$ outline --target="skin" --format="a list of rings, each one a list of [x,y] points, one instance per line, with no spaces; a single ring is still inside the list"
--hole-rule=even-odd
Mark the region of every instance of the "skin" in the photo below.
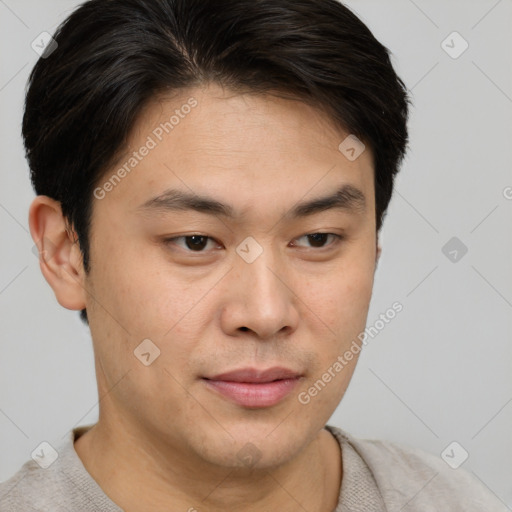
[[[61,306],[76,310],[87,308],[94,348],[100,403],[99,422],[75,442],[75,448],[87,470],[114,502],[127,511],[172,510],[246,511],[283,510],[331,511],[336,507],[342,479],[342,460],[338,443],[324,427],[346,391],[357,362],[357,355],[306,406],[298,401],[298,393],[309,389],[349,347],[365,327],[379,251],[376,234],[372,152],[368,149],[351,162],[337,148],[346,136],[325,114],[301,102],[265,95],[234,93],[212,84],[151,101],[136,123],[129,139],[130,152],[140,149],[154,129],[194,96],[198,103],[103,199],[94,199],[90,239],[91,271],[85,275],[80,252],[55,200],[39,195],[30,206],[30,232],[43,251],[40,267]],[[242,367],[266,368],[279,365],[300,371],[303,376],[295,390],[277,405],[258,409],[242,407],[209,389],[202,378]],[[139,206],[169,188],[210,196],[234,208],[234,219],[192,211],[141,210]],[[365,209],[333,209],[290,220],[285,215],[299,202],[325,196],[347,183],[364,193]],[[160,349],[160,356],[146,367],[134,355],[134,349],[147,337]],[[249,235],[264,249],[254,262],[248,264],[235,249]],[[212,237],[200,253],[189,248],[184,237],[167,243],[163,239],[196,234]],[[250,442],[259,454],[249,466],[238,454]],[[329,235],[317,245],[304,235],[318,232],[345,235],[343,241]],[[125,161],[121,159],[104,177],[108,179]]]

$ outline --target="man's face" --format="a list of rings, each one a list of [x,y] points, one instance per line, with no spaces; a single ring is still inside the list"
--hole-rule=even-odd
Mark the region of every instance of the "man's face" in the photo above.
[[[337,148],[347,135],[331,125],[327,116],[302,103],[269,96],[229,94],[216,86],[188,90],[177,97],[153,102],[138,120],[130,139],[130,152],[104,176],[94,200],[91,233],[91,271],[86,281],[88,313],[95,351],[101,402],[100,420],[129,431],[140,444],[166,446],[189,460],[226,466],[242,465],[246,450],[260,468],[285,463],[312,441],[331,416],[342,397],[354,371],[357,355],[340,367],[335,365],[364,329],[371,295],[376,259],[375,213],[372,154],[368,148],[353,161]],[[220,374],[240,369],[264,370],[277,367],[289,369],[299,378],[272,384],[234,384],[212,379]],[[197,201],[176,207],[176,191],[223,203],[225,212]],[[338,194],[339,206],[299,208],[302,204],[330,196],[346,185],[354,188]],[[138,151],[137,162],[128,160],[133,151]],[[112,186],[103,186],[116,173]],[[150,201],[168,191],[167,198]],[[125,172],[117,172],[126,162]]]

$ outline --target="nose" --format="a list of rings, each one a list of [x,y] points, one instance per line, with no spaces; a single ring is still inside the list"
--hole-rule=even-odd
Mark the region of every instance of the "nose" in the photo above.
[[[224,331],[232,336],[242,331],[251,331],[261,339],[268,339],[284,333],[289,334],[296,330],[300,316],[298,310],[299,300],[291,285],[289,273],[284,265],[272,253],[269,247],[253,262],[249,263],[240,257],[235,258],[233,270],[229,273],[230,277],[227,287],[226,299],[221,314],[221,324]]]

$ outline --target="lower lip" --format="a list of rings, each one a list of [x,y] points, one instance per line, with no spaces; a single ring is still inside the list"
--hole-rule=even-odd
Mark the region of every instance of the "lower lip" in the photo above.
[[[225,381],[219,381],[203,379],[207,385],[237,404],[246,407],[252,407],[256,408],[269,407],[277,404],[289,394],[295,388],[299,381],[299,377],[264,383],[252,383]]]

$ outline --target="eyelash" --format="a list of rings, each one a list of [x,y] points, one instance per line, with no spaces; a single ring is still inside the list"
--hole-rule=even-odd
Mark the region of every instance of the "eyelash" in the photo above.
[[[315,249],[319,250],[331,248],[338,245],[345,237],[341,235],[333,233],[327,232],[314,232],[312,233],[308,233],[301,236],[293,240],[298,240],[305,237],[317,235],[326,235],[334,237],[335,241],[331,243],[321,247],[316,248],[311,246],[310,249]],[[164,244],[169,245],[173,244],[176,245],[175,242],[177,240],[190,238],[195,236],[198,237],[206,238],[210,241],[213,241],[218,244],[216,240],[209,236],[198,233],[188,235],[184,235],[176,237],[167,238],[163,240]],[[203,254],[207,252],[203,250],[197,251],[192,250],[188,248],[179,247],[184,251],[190,253]]]

